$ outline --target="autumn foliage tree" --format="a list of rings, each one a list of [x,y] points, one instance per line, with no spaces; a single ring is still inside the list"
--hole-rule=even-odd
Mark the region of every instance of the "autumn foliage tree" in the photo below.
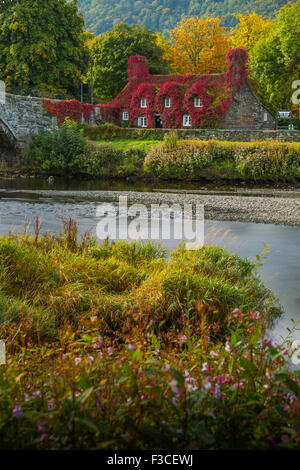
[[[238,19],[238,23],[235,28],[231,30],[230,38],[232,47],[242,47],[250,51],[251,51],[258,41],[266,37],[270,34],[272,27],[272,21],[269,19],[264,19],[263,15],[258,15],[255,11],[251,13],[248,11],[246,15],[238,14],[233,15]]]
[[[217,17],[204,19],[197,17],[183,20],[177,24],[173,30],[169,31],[170,37],[170,47],[168,51],[168,61],[176,72],[184,74],[195,73],[195,74],[221,72],[226,68],[225,57],[229,47],[229,43],[225,28],[221,26],[221,19]]]

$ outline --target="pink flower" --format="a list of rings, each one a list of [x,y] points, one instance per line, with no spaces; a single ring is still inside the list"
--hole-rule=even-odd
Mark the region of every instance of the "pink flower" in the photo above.
[[[217,398],[220,398],[220,386],[217,384],[215,384],[212,390],[212,394]]]
[[[22,410],[21,412],[21,407],[19,405],[15,405],[12,409],[14,415],[16,419],[21,419],[23,415]]]
[[[82,360],[81,359],[80,357],[76,357],[75,360],[75,364],[76,366],[80,364]]]
[[[186,342],[187,340],[187,339],[186,335],[182,335],[179,339],[180,342]]]
[[[260,317],[260,313],[257,311],[253,312],[250,312],[250,315],[253,320],[258,320]]]
[[[234,317],[237,318],[243,316],[242,312],[237,308],[232,311],[234,312],[232,312]]]
[[[281,436],[281,440],[284,442],[287,442],[289,440],[289,436],[286,434],[285,434]]]
[[[113,354],[113,348],[112,347],[108,347],[107,350],[107,352],[108,356],[112,356]]]
[[[210,380],[212,379],[208,378],[206,379],[202,382],[203,386],[206,390],[210,390],[212,386],[210,382],[212,381]]]
[[[209,368],[208,370],[208,365],[206,361],[204,364],[203,362],[202,368],[202,372],[208,372]]]
[[[178,384],[177,380],[173,379],[169,384],[174,394],[178,394],[179,393]]]
[[[47,403],[48,409],[48,411],[52,410],[54,406],[54,404],[53,400],[49,400]]]
[[[242,388],[245,382],[246,381],[242,380],[238,383],[236,383],[232,386],[236,389]]]
[[[158,356],[160,352],[160,350],[159,349],[155,349],[154,354],[154,355]]]
[[[91,356],[88,356],[87,361],[88,366],[91,366],[94,360],[95,359]]]
[[[226,341],[225,348],[226,351],[229,352],[231,351],[231,347],[229,341]]]

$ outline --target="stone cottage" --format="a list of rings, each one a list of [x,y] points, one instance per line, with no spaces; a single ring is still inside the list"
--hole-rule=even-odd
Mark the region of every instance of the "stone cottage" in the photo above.
[[[218,127],[228,129],[250,129],[254,130],[275,129],[276,122],[274,117],[258,99],[247,79],[247,51],[242,48],[236,48],[229,51],[227,55],[227,71],[219,74],[189,75],[150,75],[146,58],[138,55],[131,56],[128,62],[128,84],[111,103],[97,105],[96,116],[99,123],[111,122],[124,127],[157,128],[213,128]]]

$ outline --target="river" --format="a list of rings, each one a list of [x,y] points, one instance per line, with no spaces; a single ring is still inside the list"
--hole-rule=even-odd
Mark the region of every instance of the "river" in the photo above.
[[[0,234],[7,234],[11,229],[16,233],[24,230],[27,225],[32,232],[33,226],[33,220],[38,216],[42,222],[41,231],[58,232],[61,228],[62,220],[71,217],[78,221],[80,233],[88,231],[94,236],[98,220],[96,216],[96,209],[101,201],[101,191],[111,190],[131,190],[143,192],[156,191],[177,191],[180,199],[180,191],[199,191],[208,193],[234,194],[238,193],[247,195],[247,188],[216,187],[212,185],[194,184],[182,184],[162,183],[153,185],[144,183],[132,184],[127,184],[116,182],[104,182],[64,180],[60,179],[51,185],[46,180],[38,179],[20,179],[16,180],[0,180]],[[275,325],[272,334],[276,341],[287,336],[287,329],[292,326],[291,318],[300,322],[300,227],[292,226],[211,220],[206,220],[205,225],[205,243],[217,243],[241,255],[254,259],[256,255],[262,252],[265,242],[270,250],[265,261],[259,271],[261,278],[280,300],[285,312]],[[175,246],[174,242],[163,241],[167,248],[171,249]],[[300,332],[295,332],[293,337],[300,340]],[[266,188],[255,188],[258,195]]]

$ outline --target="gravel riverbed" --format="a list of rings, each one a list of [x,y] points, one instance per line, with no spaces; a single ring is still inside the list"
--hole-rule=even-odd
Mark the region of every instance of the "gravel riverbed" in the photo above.
[[[129,204],[134,203],[143,203],[147,205],[157,203],[164,203],[169,204],[178,203],[182,204],[186,203],[203,204],[205,209],[205,218],[210,219],[274,224],[281,225],[300,226],[300,192],[298,189],[293,191],[285,190],[263,190],[243,190],[243,195],[238,194],[234,195],[209,193],[208,191],[175,191],[169,190],[148,192],[126,191],[99,191],[27,190],[11,191],[10,197],[17,193],[33,193],[48,198],[54,197],[62,201],[71,202],[76,196],[76,200],[89,201],[96,203],[102,201],[118,201],[119,196],[127,196]]]

